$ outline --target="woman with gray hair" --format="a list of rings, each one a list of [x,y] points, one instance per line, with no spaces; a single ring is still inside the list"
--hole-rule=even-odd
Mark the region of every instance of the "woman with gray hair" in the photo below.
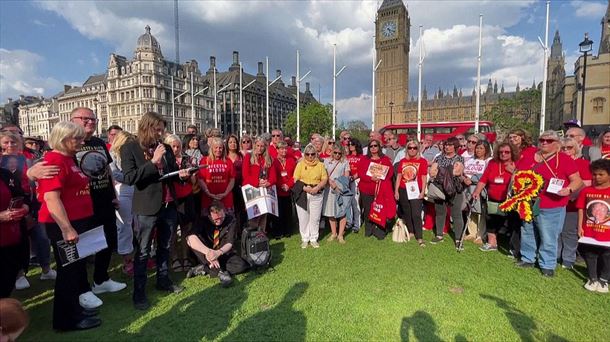
[[[568,269],[572,268],[576,260],[576,252],[578,245],[578,210],[575,203],[580,191],[576,191],[569,196],[569,201],[566,210],[565,221],[558,240],[557,258],[561,259],[562,267]],[[562,140],[562,152],[572,158],[578,170],[580,176],[585,186],[591,186],[592,175],[589,169],[590,162],[584,158],[581,151],[582,147],[575,139],[567,138]]]
[[[331,157],[324,160],[324,165],[328,175],[328,183],[324,190],[324,195],[323,216],[328,217],[330,222],[331,234],[327,241],[331,241],[338,239],[339,243],[346,243],[343,237],[347,221],[347,208],[351,197],[345,198],[344,194],[349,191],[349,175],[350,169],[348,161],[345,158],[345,150],[339,143],[335,143],[332,147],[331,153]],[[339,228],[337,233],[337,220],[339,223]]]
[[[533,207],[534,215],[532,222],[523,221],[521,229],[521,261],[517,262],[518,267],[526,268],[533,267],[537,258],[543,276],[552,277],[557,263],[557,242],[563,226],[569,197],[580,189],[583,185],[578,169],[572,158],[560,151],[561,145],[559,137],[555,131],[545,131],[540,135],[538,150],[534,157],[534,167],[528,168],[543,177],[544,183]],[[539,245],[537,245],[537,235],[539,239]]]
[[[300,232],[302,241],[301,248],[306,249],[309,243],[314,248],[319,248],[318,240],[320,219],[322,210],[323,198],[322,192],[327,182],[328,176],[323,163],[319,161],[319,156],[316,149],[313,144],[308,144],[304,150],[304,157],[296,166],[294,173],[294,178],[295,184],[293,193],[296,198],[296,206]]]

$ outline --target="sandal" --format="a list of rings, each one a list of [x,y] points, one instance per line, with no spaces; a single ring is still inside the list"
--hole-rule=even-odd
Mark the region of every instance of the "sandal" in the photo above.
[[[426,247],[426,245],[424,241],[423,240],[419,240],[421,241],[418,241],[419,246],[422,247]]]
[[[184,271],[184,268],[180,260],[178,259],[174,259],[172,262],[172,270],[175,272],[180,272]]]

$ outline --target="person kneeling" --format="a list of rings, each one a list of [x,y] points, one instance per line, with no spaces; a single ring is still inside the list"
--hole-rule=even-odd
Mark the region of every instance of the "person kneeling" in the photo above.
[[[232,275],[243,273],[248,269],[248,264],[236,252],[234,248],[236,224],[235,218],[231,215],[226,215],[224,205],[220,202],[216,201],[210,206],[208,216],[202,220],[203,222],[194,226],[187,237],[187,243],[202,264],[194,267],[188,272],[187,277],[208,274],[212,277],[218,277],[223,287],[231,286],[232,280]]]

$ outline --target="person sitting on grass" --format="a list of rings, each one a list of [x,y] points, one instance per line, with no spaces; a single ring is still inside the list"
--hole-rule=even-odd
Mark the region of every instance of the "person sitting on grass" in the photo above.
[[[592,175],[592,186],[587,187],[582,190],[577,200],[576,205],[578,209],[578,233],[580,237],[590,238],[591,242],[597,241],[606,244],[606,246],[585,243],[579,243],[578,250],[585,260],[588,272],[588,280],[584,287],[591,292],[609,293],[608,282],[610,279],[610,248],[607,247],[610,242],[610,200],[610,160],[604,159],[599,159],[591,163],[590,168]]]
[[[187,277],[191,277],[208,274],[212,277],[218,277],[222,286],[225,287],[230,286],[232,282],[231,276],[245,272],[248,268],[248,264],[236,252],[234,248],[236,237],[236,221],[234,217],[230,215],[226,215],[224,205],[218,201],[214,201],[210,207],[208,216],[202,220],[202,223],[193,226],[187,237],[187,243],[202,264],[194,267],[187,273]]]

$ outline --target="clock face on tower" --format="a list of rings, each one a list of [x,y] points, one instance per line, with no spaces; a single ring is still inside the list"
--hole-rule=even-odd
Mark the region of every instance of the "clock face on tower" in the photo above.
[[[386,22],[382,24],[381,31],[382,34],[384,38],[392,38],[396,36],[397,30],[397,25],[396,21],[386,21]]]

